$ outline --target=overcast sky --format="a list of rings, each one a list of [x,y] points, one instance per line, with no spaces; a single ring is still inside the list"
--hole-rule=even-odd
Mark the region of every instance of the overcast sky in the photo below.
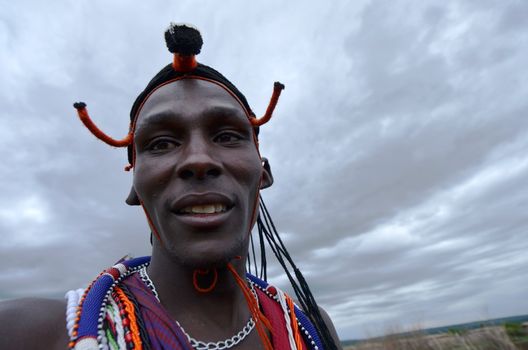
[[[95,139],[80,123],[71,103],[80,99],[88,103],[94,121],[109,134],[120,139],[127,131],[129,110],[137,94],[160,68],[171,61],[162,34],[171,21],[193,23],[201,30],[205,44],[198,60],[221,71],[243,91],[257,114],[263,113],[276,79],[287,85],[271,122],[263,128],[260,139],[262,153],[270,159],[276,183],[262,194],[297,264],[303,269],[316,297],[332,317],[340,336],[345,339],[384,333],[388,328],[427,327],[528,313],[528,83],[528,3],[524,1],[261,1],[146,1],[60,0],[56,1],[0,0],[0,159],[0,235],[0,299],[28,296],[62,297],[66,290],[84,286],[105,268],[127,253],[137,256],[149,253],[149,232],[141,211],[124,203],[133,175],[122,171],[127,162],[124,149],[113,149]],[[284,279],[273,266],[270,280],[285,288]]]

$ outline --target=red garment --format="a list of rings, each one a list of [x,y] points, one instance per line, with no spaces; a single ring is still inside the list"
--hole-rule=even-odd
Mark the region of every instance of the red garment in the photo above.
[[[272,342],[274,349],[281,350],[289,350],[290,347],[284,314],[282,309],[278,302],[272,299],[263,292],[258,289],[256,289],[260,305],[263,312],[266,317],[270,322],[272,327]],[[302,350],[307,350],[308,348],[301,336],[303,346]]]

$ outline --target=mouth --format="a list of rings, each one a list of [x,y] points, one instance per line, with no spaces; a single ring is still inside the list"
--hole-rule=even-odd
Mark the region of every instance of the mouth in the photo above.
[[[227,205],[220,203],[210,203],[212,204],[198,205],[190,205],[176,211],[177,214],[182,215],[194,215],[198,214],[205,215],[210,214],[225,213],[228,209]]]
[[[227,196],[217,193],[200,193],[196,194],[187,194],[173,202],[171,206],[171,210],[176,216],[181,223],[194,229],[212,229],[226,223],[231,215],[231,209],[235,206],[234,201]]]

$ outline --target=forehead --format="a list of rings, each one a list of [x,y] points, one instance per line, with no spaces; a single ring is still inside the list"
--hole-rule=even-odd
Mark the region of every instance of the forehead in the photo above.
[[[228,113],[232,115],[237,115],[241,118],[247,119],[247,113],[238,100],[234,97],[224,88],[214,83],[208,81],[197,79],[183,79],[172,82],[161,87],[156,90],[147,98],[136,119],[136,128],[150,123],[156,116],[163,115],[185,115],[196,116],[211,112]]]

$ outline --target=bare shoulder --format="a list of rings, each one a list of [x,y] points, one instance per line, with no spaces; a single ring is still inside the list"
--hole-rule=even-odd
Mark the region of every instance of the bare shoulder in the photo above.
[[[342,346],[338,336],[334,325],[331,319],[328,314],[323,308],[319,306],[319,310],[322,317],[327,327],[331,334],[338,349],[342,349]]]
[[[67,349],[68,339],[66,328],[65,314],[66,308],[66,301],[49,299],[35,298],[25,298],[0,302],[0,349]]]

